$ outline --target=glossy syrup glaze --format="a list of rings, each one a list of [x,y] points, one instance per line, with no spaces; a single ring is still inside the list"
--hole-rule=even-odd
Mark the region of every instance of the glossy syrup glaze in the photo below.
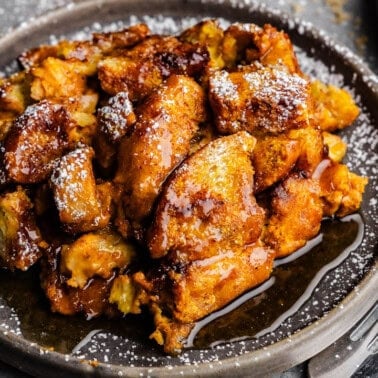
[[[198,349],[212,347],[227,342],[261,336],[275,330],[283,321],[299,309],[311,296],[315,288],[327,272],[337,266],[353,250],[361,243],[364,228],[362,218],[356,214],[340,220],[323,220],[321,233],[304,247],[288,257],[276,261],[272,277],[260,286],[246,293],[222,309],[213,313],[196,324],[186,343],[186,347]],[[2,271],[0,275],[0,295],[17,314],[20,322],[20,329],[25,338],[42,346],[64,353],[70,353],[79,349],[99,332],[108,332],[137,341],[146,340],[148,335],[152,330],[152,322],[147,313],[140,317],[129,316],[124,319],[93,319],[88,321],[79,316],[67,317],[51,313],[39,285],[38,269],[34,269],[27,273],[13,273]]]

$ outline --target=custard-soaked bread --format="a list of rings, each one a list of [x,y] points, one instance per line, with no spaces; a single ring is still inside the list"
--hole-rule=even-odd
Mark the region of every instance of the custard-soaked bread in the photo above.
[[[85,75],[93,74],[85,63],[78,61],[64,61],[64,60],[52,57],[48,57],[38,66],[31,69],[33,80],[31,86],[31,96],[33,99],[38,101],[44,99],[58,99],[64,97],[66,98],[79,96],[85,92],[86,88],[86,79]]]
[[[329,162],[321,173],[319,178],[321,193],[321,199],[323,203],[323,211],[325,216],[335,216],[342,217],[358,210],[362,201],[362,195],[367,182],[367,178],[359,176],[349,171],[348,167],[343,164],[333,163]]]
[[[224,33],[222,28],[218,24],[215,20],[205,20],[185,30],[180,36],[180,40],[202,45],[206,46],[209,53],[210,59],[209,65],[213,68],[220,69],[224,67],[225,63],[223,57],[222,45]]]
[[[327,85],[317,80],[313,80],[310,85],[312,98],[314,99],[314,109],[313,122],[323,130],[328,131],[334,131],[338,129],[342,129],[350,125],[357,117],[359,113],[359,109],[352,97],[347,91],[341,88],[338,88],[333,85]]]
[[[299,170],[308,177],[312,175],[323,159],[327,157],[327,152],[324,146],[321,132],[316,128],[310,126],[308,127],[288,131],[288,137],[297,141],[298,141],[300,148],[300,154],[296,166],[297,170]]]
[[[290,74],[278,67],[268,67],[258,63],[241,68],[234,72],[227,72],[226,70],[214,71],[210,76],[209,98],[214,114],[215,122],[219,132],[227,134],[245,130],[254,135],[270,133],[277,134],[290,129],[306,127],[309,123],[309,110],[311,106],[311,100],[309,94],[309,85],[307,81],[296,74]]]
[[[261,62],[264,66],[272,66],[281,65],[288,73],[302,75],[294,50],[293,46],[287,34],[278,30],[271,25],[266,24],[262,27],[252,24],[246,24],[236,23],[229,26],[224,33],[222,48],[223,58],[227,67],[233,67],[239,64],[249,64],[257,61]]]
[[[6,111],[14,113],[16,116],[24,112],[27,106],[31,103],[30,92],[30,83],[31,79],[29,74],[23,71],[18,73],[13,74],[9,79],[0,79],[0,111]]]
[[[203,89],[190,77],[179,75],[173,75],[136,110],[137,120],[134,130],[130,136],[123,139],[120,146],[118,160],[118,167],[115,182],[123,185],[125,195],[123,199],[127,217],[131,220],[139,222],[149,214],[163,183],[174,168],[189,154],[191,146],[190,142],[197,132],[200,122],[205,121],[205,101]]]
[[[111,191],[112,185],[108,182],[96,185],[95,177],[93,172],[92,161],[94,154],[93,149],[89,147],[82,147],[70,152],[61,158],[55,168],[50,179],[54,194],[54,199],[59,215],[60,220],[67,231],[74,233],[100,229],[104,227],[109,223],[111,212]]]
[[[179,258],[173,259],[163,259],[156,270],[151,270],[146,276],[140,271],[133,276],[134,285],[139,289],[141,287],[146,291],[139,295],[139,299],[145,300],[146,292],[149,296],[148,303],[150,310],[154,316],[155,330],[150,337],[164,347],[165,352],[172,354],[178,353],[182,348],[183,341],[187,338],[196,321],[227,304],[244,292],[266,280],[270,275],[273,267],[274,251],[259,241],[248,245],[227,250],[212,257],[194,260],[184,265]]]
[[[201,75],[209,60],[209,55],[207,49],[201,46],[193,45],[189,43],[181,42],[176,37],[166,37],[153,35],[147,38],[131,49],[124,52],[120,55],[105,58],[99,64],[99,79],[103,90],[111,95],[114,95],[122,91],[128,91],[130,100],[134,102],[139,101],[148,95],[166,79],[172,74],[183,75],[187,75],[191,77],[197,77]]]
[[[216,139],[187,159],[174,173],[171,179],[166,184],[163,192],[159,200],[152,226],[148,238],[150,253],[153,258],[159,258],[167,254],[177,254],[182,262],[208,258],[236,248],[241,248],[256,241],[261,233],[265,217],[264,212],[257,204],[253,192],[253,178],[254,172],[250,159],[256,142],[255,138],[245,132],[240,132],[233,135]]]
[[[307,243],[306,242],[316,235],[319,231],[323,214],[322,202],[320,199],[320,189],[318,181],[310,178],[303,178],[295,174],[292,174],[274,189],[272,196],[270,207],[270,214],[267,226],[264,232],[263,240],[269,246],[276,251],[276,257],[283,257],[295,251]]]
[[[269,24],[265,24],[260,30],[258,29],[254,34],[253,41],[257,48],[254,52],[252,48],[247,50],[247,62],[257,59],[265,66],[281,64],[287,69],[289,73],[294,74],[302,75],[294,50],[293,46],[288,35],[284,31],[280,31],[276,28]]]
[[[66,131],[70,145],[74,146],[80,143],[90,145],[97,132],[97,119],[95,114],[99,97],[98,93],[90,89],[78,97],[71,97],[67,99],[62,99],[60,102],[66,107],[71,122],[67,125]]]
[[[113,282],[117,274],[114,270],[111,276],[105,279],[95,275],[83,288],[79,287],[74,287],[67,285],[69,277],[60,271],[60,267],[61,247],[50,247],[41,262],[41,284],[46,296],[50,302],[50,307],[51,311],[66,315],[83,314],[89,319],[102,315],[106,315],[112,318],[118,314],[116,307],[109,302],[109,297]]]
[[[104,229],[97,232],[88,233],[81,236],[71,244],[62,245],[61,250],[61,254],[60,271],[70,277],[67,282],[68,286],[83,288],[92,277],[97,276],[105,279],[110,278],[115,270],[125,270],[130,263],[135,253],[132,245],[125,242],[120,235],[107,229]]]
[[[255,172],[255,180],[254,187],[256,192],[261,192],[287,176],[293,169],[301,153],[301,146],[299,141],[294,139],[289,138],[285,135],[281,135],[277,136],[268,136],[258,141],[254,150],[252,159]]]
[[[341,162],[345,155],[347,150],[347,145],[345,141],[339,136],[325,131],[323,131],[322,134],[324,146],[327,148],[327,154],[330,160],[334,162]]]
[[[8,268],[12,270],[16,269],[26,270],[36,262],[41,256],[42,250],[48,246],[43,240],[36,224],[32,203],[25,191],[19,186],[16,191],[3,194],[0,198],[0,266]]]
[[[54,163],[68,148],[68,137],[66,131],[71,121],[64,106],[44,100],[39,103],[29,106],[23,114],[16,119],[5,140],[4,144],[5,154],[4,152],[5,167],[10,178],[17,183],[27,184],[40,182],[48,178],[53,168]]]

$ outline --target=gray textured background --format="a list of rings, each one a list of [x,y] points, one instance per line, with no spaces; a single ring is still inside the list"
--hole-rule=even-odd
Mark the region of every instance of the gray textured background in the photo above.
[[[364,59],[367,65],[378,75],[378,0],[266,0],[261,2],[272,8],[282,10],[293,16],[309,21],[316,27],[323,30],[337,42],[347,46],[355,53]],[[56,8],[70,6],[83,0],[0,0],[0,37],[10,32],[15,28],[26,23],[31,19],[42,15]],[[28,376],[0,362],[0,378],[19,378]],[[305,363],[282,374],[281,378],[307,377]],[[354,376],[361,377],[373,376],[377,373],[376,359],[362,369]]]

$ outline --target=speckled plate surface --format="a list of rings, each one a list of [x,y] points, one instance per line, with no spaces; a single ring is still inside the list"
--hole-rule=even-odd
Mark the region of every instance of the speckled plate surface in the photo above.
[[[59,319],[48,314],[43,317],[37,308],[40,303],[29,299],[25,284],[22,310],[13,304],[11,295],[0,294],[0,359],[34,375],[61,377],[78,375],[125,376],[230,376],[245,376],[252,373],[255,377],[282,371],[311,357],[333,342],[356,323],[378,298],[378,278],[376,273],[377,238],[378,80],[357,57],[344,48],[336,45],[312,26],[247,1],[171,1],[109,0],[86,2],[59,10],[42,19],[33,21],[0,40],[0,65],[6,73],[14,68],[12,62],[24,49],[54,40],[61,35],[74,38],[83,38],[92,30],[118,27],[142,21],[147,23],[154,31],[175,33],[205,17],[219,17],[224,22],[253,22],[259,24],[268,22],[287,31],[295,44],[302,69],[310,75],[345,87],[352,92],[362,109],[361,114],[353,126],[341,134],[348,142],[349,150],[346,162],[353,171],[370,178],[360,214],[353,215],[340,222],[336,231],[332,231],[332,221],[310,245],[314,248],[306,254],[300,251],[292,264],[299,266],[306,272],[306,265],[315,264],[322,255],[324,261],[306,282],[299,279],[306,274],[298,274],[291,278],[290,285],[279,288],[269,281],[256,290],[254,298],[240,300],[244,309],[240,314],[247,314],[249,306],[259,309],[263,302],[267,307],[278,290],[282,301],[292,288],[302,289],[293,302],[287,304],[287,309],[275,317],[260,315],[264,325],[254,338],[245,338],[233,328],[233,316],[223,317],[221,311],[205,321],[209,323],[204,332],[212,347],[194,344],[194,348],[185,349],[182,355],[175,357],[166,356],[143,335],[149,331],[149,325],[134,328],[135,332],[121,332],[119,322],[106,327],[95,323],[84,338],[72,348],[55,348],[61,352],[50,350],[40,343],[42,332],[55,328],[63,346],[65,332]],[[24,280],[21,275],[11,276],[0,270],[0,286],[10,285],[12,280]],[[211,331],[218,327],[224,327],[224,341],[212,340]],[[27,329],[25,319],[34,315],[37,328]],[[274,278],[279,282],[279,271],[287,262],[282,260],[276,264]],[[68,321],[71,334],[77,322],[73,319]],[[308,260],[300,260],[304,255]]]

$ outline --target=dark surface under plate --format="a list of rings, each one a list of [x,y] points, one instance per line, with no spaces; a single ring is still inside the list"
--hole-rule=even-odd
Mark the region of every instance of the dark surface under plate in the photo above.
[[[5,67],[26,48],[51,41],[50,35],[65,35],[77,38],[88,32],[107,25],[116,26],[113,21],[122,21],[123,25],[143,21],[157,32],[176,32],[205,17],[219,17],[229,22],[253,22],[259,24],[268,22],[287,31],[298,48],[298,55],[303,71],[325,81],[344,86],[351,90],[362,109],[361,115],[353,127],[342,133],[349,145],[347,163],[353,171],[370,178],[360,215],[353,215],[340,222],[329,222],[324,225],[322,236],[313,242],[309,252],[286,265],[285,261],[277,262],[274,277],[276,284],[289,269],[296,273],[286,288],[297,288],[301,290],[293,301],[285,300],[292,292],[284,290],[276,297],[288,305],[286,310],[269,318],[262,316],[260,321],[265,322],[257,338],[243,338],[243,333],[238,334],[232,314],[215,319],[201,330],[203,345],[212,342],[212,330],[223,327],[226,340],[235,339],[231,342],[213,343],[213,348],[203,347],[189,348],[179,357],[164,356],[156,346],[143,338],[150,330],[142,325],[138,332],[129,332],[136,325],[123,328],[120,324],[93,323],[84,333],[93,332],[70,353],[52,352],[35,343],[39,336],[26,327],[25,312],[37,314],[40,328],[48,333],[54,325],[59,339],[70,333],[61,326],[69,323],[72,329],[80,320],[61,321],[51,315],[44,316],[43,303],[27,292],[34,287],[22,276],[9,276],[2,272],[3,278],[0,282],[3,288],[6,281],[19,280],[19,292],[24,292],[25,300],[13,302],[10,295],[0,295],[0,347],[2,359],[22,370],[37,375],[63,376],[79,374],[166,376],[224,375],[245,376],[251,373],[255,376],[282,371],[313,356],[346,332],[378,299],[376,267],[377,241],[377,198],[378,80],[356,56],[347,49],[335,44],[308,24],[295,21],[278,12],[272,12],[263,7],[231,1],[111,1],[83,2],[74,7],[61,10],[4,37],[0,42],[0,66]],[[262,306],[276,294],[269,294],[269,281],[257,296],[244,303],[233,316],[238,317]],[[71,349],[75,343],[54,348],[63,352]],[[318,264],[316,270],[306,268]],[[97,361],[90,364],[82,360]]]

